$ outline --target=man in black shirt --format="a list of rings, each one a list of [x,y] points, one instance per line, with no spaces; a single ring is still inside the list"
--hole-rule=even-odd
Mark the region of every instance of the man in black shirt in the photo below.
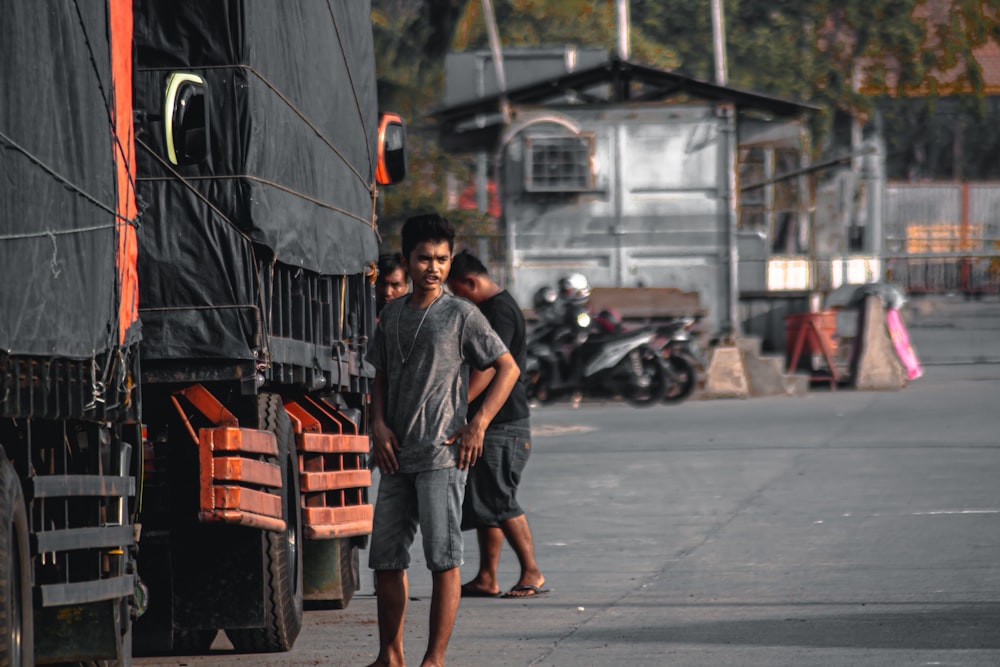
[[[521,370],[521,378],[486,430],[482,458],[470,469],[463,506],[462,530],[476,529],[480,553],[479,571],[474,579],[462,586],[462,596],[494,597],[501,594],[497,579],[497,568],[504,537],[508,541],[518,558],[521,570],[520,579],[503,597],[522,598],[537,596],[549,592],[543,588],[545,580],[536,563],[531,531],[523,510],[516,500],[516,492],[531,449],[529,410],[523,377],[526,359],[526,325],[521,309],[511,295],[492,280],[482,262],[467,250],[454,255],[448,279],[448,286],[454,294],[468,299],[478,306],[510,351]],[[478,411],[483,393],[494,377],[490,368],[485,371],[473,371],[469,384],[470,417]]]

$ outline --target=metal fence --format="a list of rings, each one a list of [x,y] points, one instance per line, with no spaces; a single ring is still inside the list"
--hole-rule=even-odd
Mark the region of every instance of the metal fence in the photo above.
[[[1000,183],[888,183],[885,193],[882,252],[873,268],[863,263],[854,268],[851,257],[844,258],[841,280],[848,282],[866,282],[877,277],[869,274],[872,268],[911,294],[928,293],[1000,294]],[[456,249],[467,248],[480,257],[498,282],[505,286],[509,281],[508,251],[504,235],[475,234],[456,238]],[[776,258],[765,250],[757,256],[740,245],[741,274],[753,273],[755,262],[759,264],[760,284],[756,290],[792,289],[788,286],[776,287],[765,277],[774,271]],[[806,255],[792,257],[799,263],[790,268],[805,272],[803,288],[808,285],[831,288],[839,281],[827,279]],[[819,278],[809,278],[815,271]]]
[[[952,293],[979,294],[1000,292],[1000,183],[943,183],[925,184],[891,183],[886,187],[886,207],[883,254],[885,261],[886,278],[902,286],[910,293]]]

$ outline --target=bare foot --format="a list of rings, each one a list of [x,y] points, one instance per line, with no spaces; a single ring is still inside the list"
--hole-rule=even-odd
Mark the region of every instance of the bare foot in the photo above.
[[[544,578],[536,584],[531,584],[519,583],[503,594],[503,598],[527,598],[540,596],[550,592],[550,590],[543,588],[545,582]]]
[[[493,591],[481,586],[475,581],[471,581],[461,586],[461,597],[496,597],[500,595],[499,587],[497,590]]]
[[[366,667],[395,667],[391,661],[384,661],[381,657],[378,659]],[[399,663],[400,667],[405,667],[405,663]]]
[[[394,659],[395,653],[391,651],[386,655],[380,652],[380,653],[376,660],[366,667],[405,667],[405,658],[400,654],[397,659]]]

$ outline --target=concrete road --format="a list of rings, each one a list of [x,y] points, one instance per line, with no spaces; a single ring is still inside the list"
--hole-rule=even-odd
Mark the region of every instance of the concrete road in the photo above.
[[[534,600],[463,599],[448,656],[450,666],[550,665],[564,667],[619,665],[669,665],[678,667],[797,666],[1000,665],[1000,365],[929,366],[925,376],[898,392],[813,391],[804,398],[696,401],[641,410],[618,404],[586,404],[577,411],[566,405],[539,407],[533,414],[534,448],[522,489],[539,561],[554,592]],[[135,659],[136,665],[366,665],[377,653],[376,615],[370,575],[362,563],[364,587],[345,611],[307,611],[305,628],[291,654],[234,656],[221,636],[211,657]],[[425,641],[431,579],[417,553],[405,637],[408,663],[419,665]],[[463,581],[472,578],[478,558],[474,539],[467,539]],[[506,550],[501,561],[502,582],[513,585],[518,571],[512,554]]]
[[[910,333],[912,341],[924,365],[974,363],[1000,363],[1000,295],[983,295],[977,298],[970,298],[960,295],[912,296],[904,306],[903,316]]]

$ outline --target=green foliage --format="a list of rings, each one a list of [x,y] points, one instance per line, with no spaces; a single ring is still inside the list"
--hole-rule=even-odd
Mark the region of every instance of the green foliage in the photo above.
[[[723,0],[729,85],[817,104],[825,110],[813,120],[814,144],[818,149],[831,136],[837,115],[865,119],[881,113],[885,134],[908,135],[904,123],[931,118],[937,98],[961,85],[966,99],[961,108],[983,112],[983,73],[972,53],[989,39],[1000,40],[1000,0]],[[444,207],[443,175],[448,168],[468,172],[467,166],[436,151],[432,130],[422,125],[426,112],[440,101],[443,55],[448,51],[488,47],[482,0],[372,0],[383,107],[401,110],[411,124],[411,181],[386,197],[393,212],[417,206]],[[711,81],[715,78],[710,0],[629,0],[631,60]],[[546,46],[568,44],[613,50],[617,43],[614,0],[492,0],[501,40],[505,46]],[[975,117],[963,120],[968,145],[977,145]],[[939,74],[954,68],[965,72],[957,82]],[[914,11],[931,19],[914,21]],[[905,96],[910,101],[887,102]]]
[[[618,41],[615,5],[614,0],[497,0],[493,4],[501,40],[505,47],[557,46],[569,44],[584,47],[602,48],[611,51],[616,49]],[[679,62],[676,52],[669,43],[650,39],[641,26],[633,22],[630,32],[630,49],[633,59],[655,67],[674,69]],[[480,0],[469,0],[459,21],[452,45],[455,50],[484,49],[490,47]]]
[[[440,148],[435,128],[425,119],[429,112],[441,99],[443,61],[456,20],[456,10],[465,3],[460,0],[372,0],[372,17],[378,79],[380,108],[400,113],[407,125],[408,175],[402,183],[382,189],[379,225],[384,244],[388,247],[406,218],[412,214],[434,210],[451,215],[446,206],[445,177],[447,173],[465,174],[469,169],[460,158],[446,153]]]

